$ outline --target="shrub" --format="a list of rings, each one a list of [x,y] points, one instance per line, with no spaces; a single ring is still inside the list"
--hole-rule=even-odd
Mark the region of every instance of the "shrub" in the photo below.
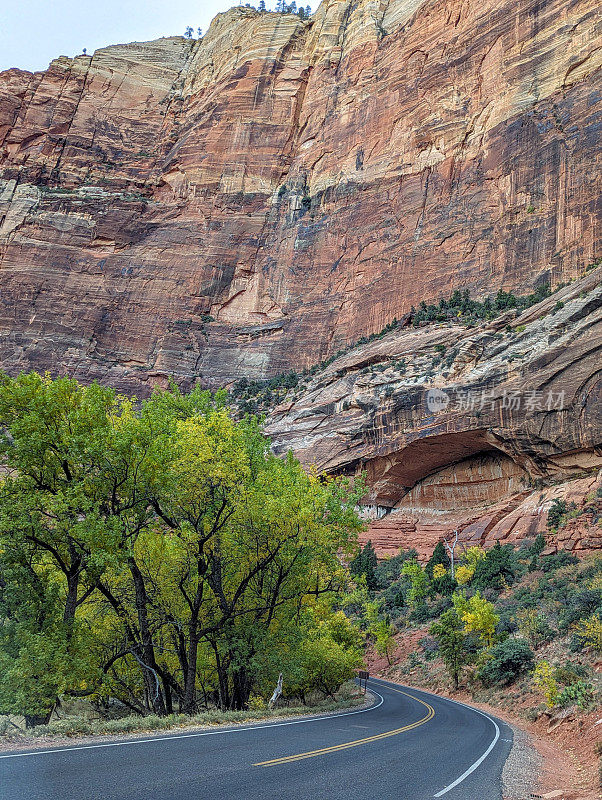
[[[570,512],[575,511],[576,507],[574,501],[569,504],[564,500],[559,498],[554,498],[548,511],[547,518],[547,528],[554,531],[566,524]]]
[[[383,590],[380,596],[383,602],[383,611],[388,612],[395,612],[404,607],[405,605],[405,594],[406,586],[404,581],[400,580],[390,584],[387,588]]]
[[[561,568],[579,563],[578,558],[572,555],[564,549],[555,554],[546,556],[541,559],[541,568],[543,572],[547,573]]]
[[[500,638],[505,638],[506,635],[515,633],[518,629],[518,627],[515,621],[508,612],[500,613],[500,620],[496,628],[496,632]]]
[[[439,647],[436,640],[430,636],[426,636],[419,640],[419,644],[422,648],[425,655],[425,659],[430,660],[434,658],[438,655],[439,651]]]
[[[481,588],[491,588],[499,590],[503,589],[505,585],[513,583],[516,575],[516,560],[513,548],[509,545],[501,546],[499,540],[494,547],[486,553],[486,557],[477,562],[471,585]]]
[[[559,626],[562,631],[566,631],[573,624],[586,618],[590,618],[600,610],[602,606],[602,598],[599,590],[584,589],[570,595],[566,604],[562,611]]]
[[[533,676],[533,683],[543,694],[545,698],[547,707],[552,708],[557,702],[560,694],[557,681],[554,676],[554,670],[547,661],[543,660],[538,662],[535,668]]]
[[[446,572],[439,577],[436,576],[437,568],[442,568],[441,564],[434,568],[434,577],[432,582],[433,588],[436,592],[446,597],[450,597],[458,587],[458,582],[453,578],[449,572]]]
[[[587,668],[580,664],[575,664],[568,661],[566,664],[556,667],[554,671],[554,677],[561,685],[568,686],[577,683],[588,676],[588,672]]]
[[[409,620],[419,625],[421,625],[427,622],[433,618],[433,616],[427,604],[423,603],[414,606],[409,616]]]
[[[575,704],[582,709],[586,709],[594,702],[594,691],[592,685],[584,681],[579,681],[563,688],[558,697],[557,704],[564,707]]]
[[[378,562],[374,570],[377,583],[379,589],[386,589],[398,582],[401,575],[401,567],[405,561],[417,558],[417,552],[412,549],[405,551],[401,550],[398,555],[386,558]]]
[[[543,614],[535,609],[520,609],[516,615],[516,620],[518,628],[521,634],[529,643],[535,650],[543,644],[550,641],[554,638],[554,633]]]
[[[546,546],[546,541],[545,536],[541,533],[539,533],[531,545],[528,549],[528,554],[535,557],[540,555]]]
[[[455,578],[460,585],[464,585],[470,583],[474,575],[477,564],[486,557],[486,551],[482,548],[478,546],[472,546],[465,551],[463,558],[463,563],[456,568],[455,573]]]
[[[547,527],[550,529],[555,529],[560,525],[567,511],[567,506],[566,501],[558,498],[554,498],[547,515]]]
[[[594,648],[597,652],[602,652],[602,620],[598,614],[594,614],[588,618],[575,623],[574,630],[575,634],[583,646]]]
[[[474,574],[474,569],[467,565],[461,565],[456,568],[455,572],[455,576],[456,580],[459,585],[464,585],[470,582]]]
[[[498,684],[503,686],[511,684],[521,675],[532,669],[534,664],[534,655],[527,642],[523,639],[508,639],[492,647],[490,653],[491,657],[480,670],[479,677],[485,685],[491,685]]]

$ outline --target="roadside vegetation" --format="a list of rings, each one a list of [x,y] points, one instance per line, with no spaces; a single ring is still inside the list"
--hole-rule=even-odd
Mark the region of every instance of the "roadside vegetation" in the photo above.
[[[335,699],[341,686],[353,676],[362,659],[362,635],[339,608],[349,585],[349,575],[338,556],[353,552],[361,522],[354,511],[363,487],[306,473],[295,459],[273,457],[255,417],[234,421],[226,406],[226,393],[158,391],[148,400],[139,403],[94,384],[85,388],[69,378],[50,379],[33,373],[16,378],[0,377],[0,692],[0,710],[8,730],[13,724],[46,725],[78,701],[102,721],[128,716],[162,718],[265,708],[282,672],[282,702],[297,705]]]
[[[453,571],[447,548],[439,542],[426,566],[420,564],[411,550],[377,563],[370,542],[350,566],[357,579],[355,591],[345,598],[344,607],[371,640],[376,655],[386,654],[391,676],[434,689],[446,684],[451,690],[466,689],[476,701],[496,703],[523,713],[529,719],[570,709],[578,715],[600,707],[602,685],[596,669],[602,650],[602,556],[579,559],[564,550],[546,555],[547,539],[542,535],[518,548],[498,544],[486,551],[479,547],[456,548]],[[549,538],[553,537],[556,518],[552,513]],[[404,637],[412,644],[403,648]]]
[[[306,473],[293,457],[273,457],[256,416],[232,417],[227,393],[157,391],[143,403],[122,397],[111,389],[32,374],[0,380],[0,733],[19,736],[18,728],[35,728],[45,735],[146,730],[153,728],[225,722],[271,714],[270,699],[282,673],[281,709],[301,713],[333,703],[353,702],[345,686],[361,665],[366,644],[398,677],[435,688],[445,680],[451,688],[465,687],[476,699],[520,697],[524,712],[535,716],[553,709],[575,708],[578,714],[598,706],[600,686],[594,666],[602,651],[602,557],[580,561],[565,550],[550,555],[543,535],[517,549],[508,546],[455,548],[453,567],[449,548],[440,542],[424,566],[410,550],[379,562],[370,543],[358,551],[357,534],[363,525],[355,510],[365,489],[361,481],[333,480]],[[547,537],[551,540],[579,511],[560,499],[550,506]],[[600,489],[588,498],[586,509],[594,525],[602,518]],[[401,638],[415,634],[410,650],[399,654]]]
[[[119,715],[118,710],[112,718],[96,710],[93,705],[84,701],[65,700],[54,717],[48,724],[27,728],[16,725],[8,716],[0,717],[0,734],[6,742],[15,745],[67,737],[82,737],[103,735],[124,736],[156,731],[176,731],[184,729],[212,727],[222,725],[248,724],[258,720],[266,720],[306,715],[325,714],[344,708],[354,707],[364,704],[366,698],[353,681],[347,681],[330,700],[317,693],[308,697],[305,705],[299,700],[288,698],[272,709],[260,697],[254,697],[246,710],[226,711],[215,708],[190,715],[174,713],[163,716],[131,714]]]

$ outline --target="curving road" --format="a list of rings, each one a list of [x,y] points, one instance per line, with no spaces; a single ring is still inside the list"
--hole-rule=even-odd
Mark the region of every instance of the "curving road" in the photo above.
[[[94,744],[0,754],[0,799],[5,800],[235,800],[245,798],[280,800],[419,800],[442,797],[446,800],[501,800],[501,771],[511,748],[512,731],[506,724],[472,708],[428,693],[379,680],[368,682],[377,702],[368,709],[344,712],[330,716],[251,725],[185,734],[174,734]]]

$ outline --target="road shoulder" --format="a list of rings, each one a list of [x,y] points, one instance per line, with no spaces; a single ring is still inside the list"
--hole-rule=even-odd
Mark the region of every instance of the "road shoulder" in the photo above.
[[[343,702],[339,707],[328,710],[316,709],[315,713],[283,713],[269,715],[253,714],[240,722],[180,725],[167,728],[142,730],[132,733],[61,736],[21,736],[17,735],[0,737],[0,755],[12,753],[69,747],[88,746],[126,742],[145,741],[152,738],[169,738],[207,732],[220,732],[234,731],[259,725],[282,724],[315,720],[349,713],[366,711],[377,704],[379,698],[368,689],[363,699],[357,698],[360,702]]]
[[[512,728],[514,736],[513,745],[502,774],[504,800],[531,800],[538,797],[547,800],[600,800],[601,796],[593,784],[590,770],[586,769],[578,751],[562,746],[538,730],[535,724],[529,724],[525,719],[518,719],[506,710],[496,706],[475,702],[469,694],[463,691],[454,694],[442,689],[432,690],[419,685],[405,684],[422,691],[460,702],[486,713],[503,721]],[[382,680],[392,680],[383,676]]]

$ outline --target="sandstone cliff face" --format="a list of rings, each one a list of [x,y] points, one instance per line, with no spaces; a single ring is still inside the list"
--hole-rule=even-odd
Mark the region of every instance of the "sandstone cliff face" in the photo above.
[[[0,364],[10,371],[33,368],[109,382],[142,395],[172,375],[183,384],[222,384],[242,375],[260,377],[310,365],[405,313],[411,306],[467,286],[476,295],[500,288],[522,290],[541,280],[566,281],[601,253],[599,172],[602,149],[602,16],[596,0],[325,0],[309,21],[237,8],[218,16],[200,43],[179,38],[107,48],[90,57],[58,58],[45,73],[4,72],[0,77]],[[589,417],[584,411],[573,434],[561,413],[525,427],[526,454],[514,462],[523,468],[537,461],[531,441],[536,436],[549,465],[557,433],[563,453],[581,446],[572,439],[588,438]],[[467,454],[492,444],[477,424]],[[449,446],[460,456],[464,448],[449,430]]]
[[[417,548],[422,556],[429,556],[437,540],[458,530],[462,542],[491,544],[497,540],[519,540],[547,532],[547,512],[554,497],[575,503],[575,517],[550,540],[551,547],[592,550],[602,547],[602,329],[602,266],[515,318],[510,313],[475,330],[448,323],[399,330],[353,350],[333,362],[269,417],[268,430],[277,453],[291,449],[304,461],[327,473],[366,473],[370,490],[365,505],[373,521],[366,535],[381,554],[397,552],[400,546]]]

